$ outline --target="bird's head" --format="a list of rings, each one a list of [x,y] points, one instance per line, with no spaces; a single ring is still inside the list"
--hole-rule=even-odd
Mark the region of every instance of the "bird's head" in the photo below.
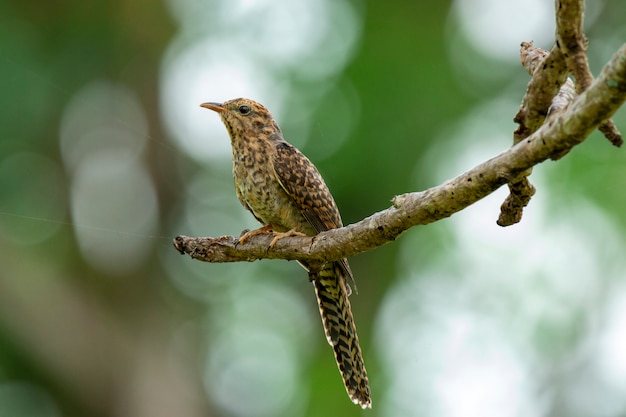
[[[244,98],[237,98],[220,103],[210,102],[204,103],[199,106],[218,112],[230,135],[233,140],[239,136],[246,137],[257,137],[261,134],[267,137],[273,136],[276,133],[282,136],[280,129],[270,113],[263,105],[252,100]]]

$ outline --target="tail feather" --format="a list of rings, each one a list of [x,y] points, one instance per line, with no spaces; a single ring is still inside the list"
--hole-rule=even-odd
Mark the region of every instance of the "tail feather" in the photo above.
[[[352,401],[364,408],[371,408],[371,399],[369,383],[359,343],[348,297],[349,292],[342,268],[339,263],[333,263],[319,271],[310,271],[310,278],[314,283],[321,316],[328,342],[333,348],[336,360],[348,394]]]

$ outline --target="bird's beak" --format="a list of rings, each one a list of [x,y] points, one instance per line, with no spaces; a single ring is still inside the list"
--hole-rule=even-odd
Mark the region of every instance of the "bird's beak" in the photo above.
[[[224,108],[222,103],[208,102],[206,103],[202,103],[200,106],[214,111],[220,113],[226,112],[226,108]]]

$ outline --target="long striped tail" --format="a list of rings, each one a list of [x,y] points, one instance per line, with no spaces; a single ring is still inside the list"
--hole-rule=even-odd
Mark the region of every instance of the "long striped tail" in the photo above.
[[[349,292],[344,270],[339,263],[333,263],[319,271],[313,271],[309,273],[309,278],[313,281],[315,288],[322,320],[328,342],[333,348],[337,364],[345,385],[348,394],[352,401],[364,408],[371,408],[371,397],[369,383],[361,351],[348,297]]]

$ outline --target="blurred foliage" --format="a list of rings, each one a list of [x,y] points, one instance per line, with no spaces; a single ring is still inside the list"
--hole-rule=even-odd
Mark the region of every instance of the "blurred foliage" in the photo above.
[[[519,41],[537,39],[532,32],[507,47],[508,57],[481,55],[459,23],[459,2],[358,1],[301,3],[325,15],[296,16],[323,34],[315,50],[312,37],[293,47],[298,27],[282,38],[290,52],[280,59],[280,47],[265,63],[262,58],[273,46],[254,42],[278,29],[259,20],[286,10],[287,2],[208,1],[4,2],[0,13],[0,343],[0,417],[99,416],[432,415],[488,415],[505,403],[510,410],[503,415],[624,415],[626,407],[619,394],[626,385],[626,366],[607,353],[626,344],[612,329],[621,327],[618,313],[624,311],[622,254],[626,226],[623,152],[610,147],[597,133],[560,162],[538,166],[531,179],[539,187],[522,223],[506,230],[495,227],[501,193],[446,221],[408,232],[399,241],[351,260],[360,292],[351,298],[373,390],[374,411],[362,413],[346,396],[318,319],[312,290],[297,265],[281,261],[231,265],[200,264],[179,256],[171,246],[173,236],[233,234],[256,225],[235,200],[228,158],[211,141],[228,141],[219,120],[192,102],[168,102],[169,63],[201,39],[209,45],[243,36],[238,52],[257,60],[247,84],[272,95],[285,135],[315,161],[334,194],[346,224],[388,207],[392,195],[432,187],[511,146],[514,116],[529,78],[516,61]],[[615,0],[591,4],[588,32],[592,67],[596,72],[624,40],[624,22],[617,18],[622,3]],[[200,158],[174,138],[193,135],[185,130],[172,133],[172,126],[190,126],[196,116],[219,132],[206,137],[207,159]],[[184,84],[206,100],[223,100],[190,75],[203,73],[202,61],[191,59]],[[244,69],[227,54],[206,64],[231,66],[235,75]],[[480,387],[486,387],[510,402],[492,400]],[[624,110],[616,115],[617,126],[626,131]],[[475,403],[459,395],[465,387]],[[607,406],[599,412],[593,397]],[[279,16],[285,25],[295,16]],[[523,387],[513,395],[506,387]],[[242,15],[250,20],[235,26]]]

